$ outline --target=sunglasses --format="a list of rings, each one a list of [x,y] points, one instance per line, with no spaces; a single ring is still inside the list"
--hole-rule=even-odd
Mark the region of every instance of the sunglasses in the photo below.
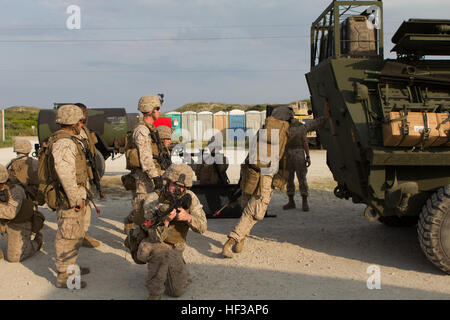
[[[154,110],[159,111],[160,109],[160,107],[155,107]]]

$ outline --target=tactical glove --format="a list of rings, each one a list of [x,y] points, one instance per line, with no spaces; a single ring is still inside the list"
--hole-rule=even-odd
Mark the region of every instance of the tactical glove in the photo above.
[[[153,178],[153,182],[155,187],[155,189],[162,189],[163,187],[163,180],[161,176],[158,176]]]

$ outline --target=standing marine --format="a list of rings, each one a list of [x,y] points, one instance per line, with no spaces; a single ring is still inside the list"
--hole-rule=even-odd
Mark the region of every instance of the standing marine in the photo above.
[[[153,95],[148,95],[140,98],[138,105],[138,109],[143,115],[143,120],[134,127],[129,144],[126,148],[125,154],[126,156],[127,169],[131,171],[131,177],[134,181],[135,188],[131,188],[132,194],[132,211],[124,220],[124,230],[127,234],[134,226],[142,224],[142,203],[146,195],[153,192],[156,189],[161,189],[163,186],[162,174],[160,165],[158,161],[159,150],[157,144],[158,134],[153,124],[159,117],[162,104],[160,97]]]
[[[322,117],[303,124],[297,119],[292,122],[289,131],[289,139],[287,144],[288,162],[288,166],[289,174],[287,182],[287,194],[290,201],[282,207],[285,210],[297,208],[294,200],[295,190],[295,176],[296,174],[299,184],[299,188],[302,199],[302,211],[309,211],[308,199],[309,191],[307,180],[307,169],[311,164],[311,162],[307,137],[307,133],[311,131],[317,131],[323,127],[326,119]]]
[[[62,128],[52,134],[48,142],[48,156],[44,162],[47,187],[45,193],[46,201],[49,207],[57,211],[57,229],[55,243],[56,256],[55,263],[57,272],[56,287],[61,288],[67,288],[67,281],[74,267],[78,267],[82,276],[88,273],[90,269],[76,266],[77,259],[85,234],[85,221],[90,197],[88,186],[90,177],[84,147],[80,135],[83,124],[83,113],[77,105],[63,105],[57,111],[56,123]],[[86,287],[86,281],[80,281],[81,288]]]
[[[87,126],[88,120],[88,112],[87,108],[84,104],[80,103],[74,104],[79,107],[83,113],[83,125],[80,132],[81,139],[85,140],[91,154],[95,160],[96,152],[96,148],[95,146],[98,140],[94,132],[90,131]],[[91,218],[92,210],[87,209],[85,217],[84,228],[85,232],[82,244],[83,247],[93,248],[98,247],[101,243],[97,240],[88,235],[88,229],[91,223]],[[98,175],[98,169],[94,160],[91,167],[87,169],[92,171],[96,170]],[[89,185],[89,191],[92,186]],[[100,194],[100,197],[103,197],[103,194]]]

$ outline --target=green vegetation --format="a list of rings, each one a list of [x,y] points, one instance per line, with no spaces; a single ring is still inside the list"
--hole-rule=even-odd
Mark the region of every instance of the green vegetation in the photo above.
[[[5,109],[5,141],[0,141],[0,147],[9,147],[13,145],[14,141],[13,137],[18,136],[32,136],[37,135],[37,119],[39,111],[38,108],[22,106],[16,106]],[[34,126],[34,129],[31,127]]]

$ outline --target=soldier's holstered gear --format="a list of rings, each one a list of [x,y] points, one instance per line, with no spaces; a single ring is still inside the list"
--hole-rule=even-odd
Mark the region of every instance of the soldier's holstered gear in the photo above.
[[[144,264],[147,262],[142,261],[137,258],[138,248],[139,250],[139,245],[143,239],[147,236],[145,231],[140,228],[136,228],[138,229],[132,229],[128,234],[125,240],[124,239],[124,244],[130,251],[132,258],[136,264]]]
[[[236,253],[240,253],[242,252],[245,240],[245,238],[244,238],[236,244],[234,248],[234,252]]]
[[[136,189],[136,181],[134,177],[130,172],[129,174],[121,176],[121,180],[124,187],[127,191],[137,190]]]
[[[232,247],[236,244],[236,240],[232,238],[228,238],[228,239],[223,248],[222,255],[226,258],[232,258],[233,256]]]
[[[6,189],[4,189],[0,191],[0,202],[8,203],[7,202],[9,201],[9,197],[8,190]]]
[[[283,206],[283,210],[287,210],[296,208],[296,205],[294,200],[294,196],[289,195],[288,198],[289,196],[289,202],[287,204]]]
[[[305,211],[309,211],[308,201],[307,200],[307,196],[302,196],[302,210]]]

